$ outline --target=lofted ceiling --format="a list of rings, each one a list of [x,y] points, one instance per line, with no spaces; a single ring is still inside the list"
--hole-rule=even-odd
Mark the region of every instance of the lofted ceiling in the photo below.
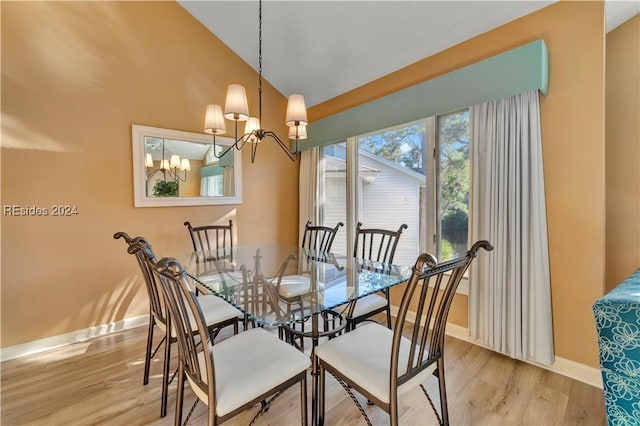
[[[308,107],[318,104],[513,20],[547,6],[555,1],[526,1],[520,0],[498,1],[340,1],[332,0],[310,1],[286,1],[268,0],[263,2],[262,67],[263,76],[285,96],[294,93],[303,93]],[[180,0],[180,4],[250,65],[258,71],[258,1],[190,1]],[[608,0],[606,4],[607,32],[640,12],[640,1]]]

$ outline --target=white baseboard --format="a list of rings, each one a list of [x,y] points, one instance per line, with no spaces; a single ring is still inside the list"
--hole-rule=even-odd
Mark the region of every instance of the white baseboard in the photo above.
[[[75,343],[148,324],[148,315],[140,316],[88,328],[56,336],[46,338],[0,349],[0,362],[20,358]],[[555,356],[555,362],[550,366],[524,361],[531,364],[602,389],[603,385],[600,370],[562,357]],[[453,337],[487,348],[485,345],[471,339],[468,328],[448,323],[446,329],[446,333]],[[415,312],[409,312],[407,318],[411,323],[415,322]],[[392,315],[397,316],[397,306],[391,306]]]
[[[555,363],[549,366],[524,360],[523,361],[536,366],[571,378],[602,389],[603,387],[601,372],[598,368],[591,367],[574,361],[557,356],[555,356]],[[446,334],[464,341],[492,350],[492,349],[481,343],[472,339],[469,332],[468,328],[450,323],[448,323],[446,329]],[[413,324],[415,321],[415,313],[410,311],[407,315],[407,320]],[[397,306],[391,306],[391,312],[393,316],[397,316]]]
[[[33,341],[0,349],[0,362],[6,361],[31,355],[79,342],[85,341],[89,339],[145,325],[148,325],[149,315],[140,316],[91,327],[76,331]]]

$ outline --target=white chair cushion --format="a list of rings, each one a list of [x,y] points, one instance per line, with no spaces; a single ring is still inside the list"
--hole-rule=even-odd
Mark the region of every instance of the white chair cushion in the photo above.
[[[216,412],[218,416],[223,416],[309,368],[311,364],[310,358],[263,329],[256,328],[231,337],[212,346],[216,380]],[[203,402],[208,403],[207,395],[198,387],[192,385],[192,389]],[[199,360],[202,371],[206,371],[204,353],[200,352]]]
[[[310,290],[310,278],[300,275],[292,275],[290,276],[284,276],[280,282],[279,293],[282,297],[289,298],[296,297],[308,293]]]
[[[320,345],[315,349],[315,353],[319,358],[332,366],[341,373],[385,403],[389,403],[391,348],[393,335],[393,331],[377,323],[370,323]],[[437,367],[435,363],[398,388],[398,395],[416,387],[427,379]],[[408,359],[410,341],[403,337],[400,349],[399,360],[399,370],[401,375]]]
[[[197,298],[204,316],[205,322],[208,325],[212,325],[234,318],[243,319],[244,315],[241,311],[234,307],[223,299],[214,295],[209,294],[205,295],[201,295]],[[192,331],[197,331],[197,327],[194,319],[189,310],[188,314]],[[157,324],[162,330],[166,332],[166,324],[157,321]],[[171,337],[176,337],[176,332],[172,323],[172,330]]]
[[[377,294],[371,294],[369,295],[357,300],[352,317],[352,318],[359,317],[370,312],[387,305],[387,299],[384,297]],[[334,308],[338,311],[346,314],[349,304],[344,304]],[[325,293],[325,300],[328,299],[326,291]]]
[[[204,316],[207,325],[211,325],[234,318],[244,318],[244,314],[239,310],[223,299],[214,295],[201,295],[197,298]],[[195,327],[194,323],[191,325]]]
[[[197,280],[205,284],[216,284],[224,280],[227,285],[232,287],[236,285],[240,284],[244,282],[244,275],[242,271],[227,271],[222,274],[215,272],[208,274],[199,275]]]
[[[359,317],[374,311],[375,310],[386,306],[388,302],[386,298],[377,294],[371,294],[369,295],[357,300],[352,317]]]

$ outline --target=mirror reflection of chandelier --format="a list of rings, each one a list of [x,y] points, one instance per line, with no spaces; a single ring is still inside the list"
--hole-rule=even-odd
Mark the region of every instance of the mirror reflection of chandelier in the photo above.
[[[258,117],[250,117],[249,114],[245,88],[238,84],[230,84],[227,89],[224,113],[220,105],[208,105],[206,111],[204,132],[213,135],[213,144],[216,145],[216,135],[221,135],[226,133],[225,119],[233,120],[235,129],[234,143],[226,148],[221,154],[215,153],[216,158],[220,158],[232,149],[241,150],[248,141],[251,147],[251,162],[254,162],[258,144],[268,137],[274,139],[291,160],[295,162],[295,156],[298,152],[298,141],[307,138],[306,127],[308,123],[304,98],[302,94],[293,94],[289,96],[288,101],[285,123],[289,128],[288,137],[295,142],[293,150],[279,138],[275,132],[262,129],[261,125],[262,111],[262,1],[259,0],[259,84],[258,89],[259,111]],[[245,122],[244,133],[238,137],[238,122]]]
[[[180,156],[175,154],[171,155],[170,159],[165,159],[164,138],[162,141],[162,158],[160,161],[160,167],[154,170],[154,161],[150,152],[145,154],[145,167],[148,169],[146,173],[146,180],[149,181],[153,176],[159,172],[163,173],[164,180],[167,181],[167,175],[171,181],[172,180],[185,182],[187,178],[187,171],[191,170],[190,162],[188,158],[180,158]],[[179,174],[182,170],[184,173],[184,178]]]

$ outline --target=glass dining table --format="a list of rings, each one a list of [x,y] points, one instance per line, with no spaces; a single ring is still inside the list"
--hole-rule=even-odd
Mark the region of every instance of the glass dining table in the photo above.
[[[411,274],[411,268],[360,259],[340,254],[321,252],[279,244],[264,244],[251,247],[241,246],[229,251],[207,251],[191,252],[184,263],[187,272],[202,292],[209,292],[221,297],[244,313],[246,321],[265,328],[278,328],[281,336],[295,334],[302,340],[306,337],[311,338],[312,380],[312,424],[317,424],[318,365],[313,350],[323,336],[334,335],[342,331],[346,322],[342,321],[342,315],[352,311],[357,299],[407,281]],[[328,327],[327,314],[334,320],[332,326]],[[303,325],[308,323],[306,332]]]

